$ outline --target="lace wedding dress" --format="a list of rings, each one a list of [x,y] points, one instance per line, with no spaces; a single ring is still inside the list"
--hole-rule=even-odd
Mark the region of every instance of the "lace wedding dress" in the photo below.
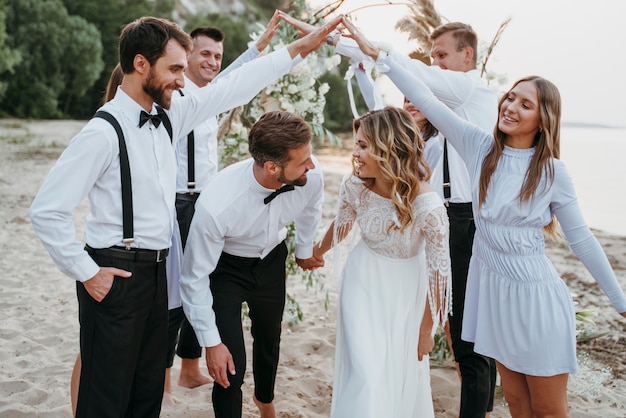
[[[400,233],[395,208],[391,200],[378,195],[366,188],[361,180],[351,175],[342,181],[339,209],[335,222],[335,231],[351,228],[356,220],[362,238],[347,257],[343,272],[338,310],[335,367],[331,417],[336,418],[391,418],[434,417],[430,384],[428,355],[418,362],[418,340],[420,327],[426,304],[429,300],[434,323],[447,316],[451,300],[447,215],[440,198],[435,192],[426,192],[416,197],[413,207],[413,222]],[[435,300],[440,300],[440,308],[438,312]]]

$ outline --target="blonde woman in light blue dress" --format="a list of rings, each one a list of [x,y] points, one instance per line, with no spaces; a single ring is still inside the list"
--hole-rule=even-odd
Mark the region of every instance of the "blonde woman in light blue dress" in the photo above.
[[[577,372],[574,306],[569,290],[545,254],[544,231],[554,233],[557,219],[572,250],[594,277],[619,313],[626,318],[626,298],[600,245],[583,219],[571,179],[559,156],[561,103],[558,89],[550,82],[534,75],[520,80],[500,99],[498,122],[493,133],[485,132],[460,118],[436,98],[424,83],[397,63],[391,51],[384,51],[370,42],[348,21],[343,21],[365,54],[372,58],[408,99],[419,108],[457,150],[466,163],[473,187],[473,210],[477,228],[468,278],[462,339],[475,343],[475,351],[496,360],[506,398],[512,417],[570,417],[567,402],[567,383],[569,374]]]

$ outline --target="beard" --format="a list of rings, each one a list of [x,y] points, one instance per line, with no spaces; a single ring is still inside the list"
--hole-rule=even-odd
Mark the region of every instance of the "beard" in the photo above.
[[[160,106],[165,109],[169,109],[171,104],[171,95],[167,98],[165,94],[167,90],[167,86],[162,87],[158,85],[158,81],[155,73],[154,68],[151,68],[148,76],[143,86],[144,92],[150,96],[156,104]]]
[[[284,174],[284,170],[281,169],[281,172],[277,180],[283,184],[290,185],[299,186],[304,186],[307,182],[307,177],[300,177],[296,179],[292,180],[286,178]],[[308,170],[304,173],[308,172]]]

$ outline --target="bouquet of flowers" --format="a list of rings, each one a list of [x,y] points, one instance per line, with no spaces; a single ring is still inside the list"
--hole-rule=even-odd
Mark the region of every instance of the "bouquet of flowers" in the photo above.
[[[310,54],[287,74],[272,84],[268,86],[237,114],[227,113],[221,118],[220,125],[228,125],[219,130],[224,132],[220,142],[220,165],[223,167],[241,160],[247,156],[247,136],[249,127],[266,112],[280,110],[291,112],[299,115],[309,123],[316,139],[322,141],[327,137],[333,142],[338,142],[337,137],[324,127],[324,108],[326,104],[325,96],[330,89],[328,84],[319,82],[320,76],[338,66],[341,59],[330,47],[324,46],[319,50]],[[277,31],[267,50],[270,52],[282,48],[287,44],[298,37],[297,31],[291,26],[283,24]],[[303,1],[293,1],[291,13],[297,13],[299,18],[311,22],[315,20],[306,5]],[[259,24],[259,31],[251,34],[251,44],[254,44],[266,28]]]

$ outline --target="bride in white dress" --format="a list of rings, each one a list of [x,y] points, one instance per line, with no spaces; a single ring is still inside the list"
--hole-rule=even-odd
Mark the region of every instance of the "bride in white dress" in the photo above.
[[[348,235],[355,222],[360,230],[361,239],[348,256],[343,272],[338,310],[334,383],[331,413],[332,418],[367,417],[405,418],[434,416],[430,385],[428,353],[433,349],[433,329],[442,317],[445,322],[451,306],[451,286],[447,214],[440,198],[426,182],[430,173],[423,159],[424,143],[410,114],[402,109],[390,108],[373,111],[354,121],[355,143],[353,154],[353,174],[345,177],[341,186],[338,214],[323,239],[314,247],[314,256],[322,259],[325,252]]]

